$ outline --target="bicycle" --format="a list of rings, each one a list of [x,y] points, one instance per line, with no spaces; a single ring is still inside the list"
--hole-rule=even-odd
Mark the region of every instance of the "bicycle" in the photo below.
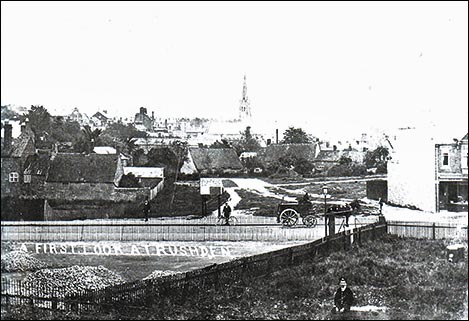
[[[238,223],[238,219],[236,217],[232,216],[230,216],[228,220],[228,225],[237,225]],[[216,225],[227,225],[225,217],[222,216],[217,219]]]

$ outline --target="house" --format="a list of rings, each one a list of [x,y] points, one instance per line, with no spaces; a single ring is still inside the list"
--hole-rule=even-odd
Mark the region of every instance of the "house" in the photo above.
[[[99,112],[96,112],[90,119],[93,124],[97,127],[102,128],[106,127],[106,126],[109,122],[109,118],[103,113]]]
[[[164,176],[163,168],[152,168],[144,169],[133,167],[125,167],[120,154],[101,154],[57,153],[51,157],[50,164],[44,185],[44,196],[45,200],[44,215],[44,220],[91,218],[105,218],[135,214],[135,208],[147,197],[154,198],[163,186]],[[122,176],[131,172],[140,179],[141,186],[129,188],[119,187]]]
[[[189,174],[187,175],[198,173],[202,175],[213,174],[228,174],[239,173],[243,170],[243,166],[238,157],[234,149],[228,148],[189,148],[188,152],[188,156],[181,169],[181,174]]]
[[[164,186],[164,167],[132,167],[128,166],[123,168],[124,170],[124,175],[133,174],[138,180],[139,184],[143,187],[148,188],[150,191],[149,199],[151,200],[156,197],[157,193],[161,191]]]
[[[64,153],[58,153],[51,158],[49,171],[44,185],[45,199],[50,200],[118,200],[117,196],[114,191],[115,186],[117,186],[123,171],[118,154],[94,154]]]
[[[350,158],[354,162],[363,163],[365,155],[365,152],[353,150],[321,150],[317,156],[313,161],[316,170],[322,172],[326,171],[335,165],[339,164],[339,162],[342,157]]]
[[[23,173],[25,168],[25,164],[27,157],[36,153],[35,147],[34,134],[27,124],[22,125],[21,130],[22,131],[19,137],[14,140],[12,136],[12,126],[8,123],[4,125],[4,137],[2,141],[1,152],[1,192],[2,198],[7,197],[18,197],[22,195],[24,184],[24,177]]]
[[[140,108],[139,112],[135,114],[134,123],[135,127],[140,130],[147,131],[151,131],[153,127],[154,117],[154,112],[150,118],[147,114],[147,109],[144,107],[140,107]]]
[[[39,151],[33,155],[29,155],[26,160],[24,167],[25,168],[23,173],[24,177],[24,194],[31,198],[36,199],[44,199],[44,186],[47,175],[49,170],[50,164],[50,153],[46,151]]]
[[[29,167],[31,157],[37,156],[36,152],[34,134],[27,124],[22,124],[21,129],[21,134],[13,140],[11,124],[4,124],[4,136],[2,140],[1,151],[1,216],[2,220],[41,220],[43,217],[43,201],[37,193],[36,188],[40,187],[40,181],[37,186],[35,180],[33,184],[30,176],[27,170]]]
[[[436,179],[437,181],[435,185],[437,189],[437,203],[436,201],[437,211],[444,210],[460,212],[468,212],[468,133],[460,140],[455,140],[451,143],[437,144],[435,146]]]
[[[90,125],[91,124],[91,120],[90,119],[85,113],[81,113],[76,106],[73,110],[67,117],[68,120],[73,122],[77,122],[81,125],[80,126]]]
[[[448,137],[436,137],[441,135],[431,128],[404,128],[399,130],[393,142],[394,148],[391,153],[391,159],[388,163],[388,202],[404,206],[413,206],[422,210],[433,212],[438,212],[442,210],[455,211],[467,211],[468,188],[467,159],[467,134],[460,140],[451,141]]]

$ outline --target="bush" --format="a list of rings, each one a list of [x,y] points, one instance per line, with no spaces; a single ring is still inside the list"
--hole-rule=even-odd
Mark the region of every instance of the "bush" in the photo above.
[[[346,176],[359,176],[366,175],[367,173],[366,167],[363,165],[359,164],[355,162],[351,162],[349,163],[345,163],[336,165],[332,167],[327,171],[327,175],[325,176],[341,177]]]

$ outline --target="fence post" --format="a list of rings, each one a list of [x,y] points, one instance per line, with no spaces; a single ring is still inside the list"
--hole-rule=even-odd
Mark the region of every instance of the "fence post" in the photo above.
[[[433,223],[432,226],[432,237],[434,241],[436,238],[436,230],[435,223]]]

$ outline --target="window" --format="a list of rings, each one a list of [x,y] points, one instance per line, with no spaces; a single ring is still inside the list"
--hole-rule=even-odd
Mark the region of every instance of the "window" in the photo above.
[[[448,166],[449,164],[449,154],[447,153],[443,153],[443,164],[444,166]]]
[[[19,180],[19,174],[17,172],[13,172],[9,174],[9,182],[18,182]]]
[[[31,183],[31,175],[25,174],[24,177],[24,183]]]

